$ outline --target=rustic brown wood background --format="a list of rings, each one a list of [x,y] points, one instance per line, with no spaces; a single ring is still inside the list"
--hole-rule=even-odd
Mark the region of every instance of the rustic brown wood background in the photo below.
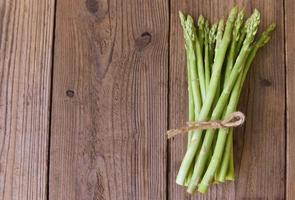
[[[152,200],[169,199],[173,200],[192,199],[295,199],[295,42],[294,38],[295,32],[295,2],[291,0],[228,0],[224,1],[212,0],[128,0],[122,1],[102,0],[0,0],[0,200],[98,200],[145,199]],[[244,7],[248,14],[255,8],[260,9],[262,16],[262,28],[274,21],[278,25],[269,44],[257,56],[241,98],[240,109],[247,114],[246,124],[235,132],[235,161],[237,180],[233,182],[211,188],[207,195],[188,196],[183,188],[176,185],[174,180],[186,147],[186,138],[179,137],[167,142],[163,133],[168,129],[183,125],[187,116],[187,101],[185,56],[181,29],[178,17],[178,9],[190,13],[195,17],[202,13],[212,21],[225,16],[234,3]]]

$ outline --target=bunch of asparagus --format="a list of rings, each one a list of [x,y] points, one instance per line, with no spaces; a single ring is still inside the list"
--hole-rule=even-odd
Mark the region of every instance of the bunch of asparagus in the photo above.
[[[244,21],[244,10],[239,11],[238,7],[233,7],[230,12],[226,24],[222,18],[219,22],[209,26],[209,22],[202,16],[199,16],[196,28],[193,19],[190,15],[185,16],[182,12],[179,13],[184,37],[187,61],[189,112],[189,121],[205,121],[222,119],[237,109],[238,100],[247,74],[257,51],[269,41],[271,32],[275,29],[275,24],[269,25],[265,31],[255,40],[255,36],[260,22],[260,13],[256,8],[250,17]],[[197,190],[202,193],[206,192],[210,184],[234,179],[233,142],[233,128],[223,128],[221,129],[214,129],[190,131],[188,134],[188,143],[187,150],[182,162],[176,179],[176,183],[187,187],[187,192],[192,193]]]

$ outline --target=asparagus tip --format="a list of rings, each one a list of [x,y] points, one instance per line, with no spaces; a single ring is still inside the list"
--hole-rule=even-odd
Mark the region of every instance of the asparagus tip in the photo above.
[[[179,12],[179,16],[181,23],[181,24],[184,28],[185,24],[186,18],[184,14],[180,11]]]
[[[204,25],[205,23],[205,19],[201,14],[198,19],[198,25],[201,29]]]
[[[244,40],[244,44],[250,45],[253,41],[258,29],[258,26],[260,22],[260,14],[258,10],[256,8],[253,13],[246,22],[245,29],[246,27],[246,39]]]
[[[217,31],[217,32],[221,32],[219,31],[223,32],[224,30],[224,21],[225,20],[221,19],[218,24]]]
[[[204,31],[206,35],[209,34],[209,29],[210,31],[209,27],[209,23],[207,19],[205,22],[204,29]]]
[[[238,14],[237,19],[236,19],[234,28],[233,33],[233,37],[237,42],[239,39],[241,30],[241,26],[242,26],[245,13],[244,10],[241,10]]]
[[[218,23],[214,23],[211,27],[209,31],[208,36],[209,44],[212,45],[214,44],[216,38],[217,24]]]
[[[192,41],[195,41],[196,33],[196,28],[195,28],[193,19],[189,14],[187,17],[186,30],[188,34]]]
[[[184,16],[183,12],[180,10],[179,9],[179,13],[180,19],[183,15]]]
[[[238,13],[238,6],[234,6],[230,11],[228,18],[228,22],[233,23],[235,20]]]
[[[261,35],[258,40],[256,45],[258,46],[256,47],[261,47],[265,45],[270,39],[270,33],[273,32],[276,26],[275,23],[271,23],[273,24],[270,24],[267,28]]]
[[[252,19],[250,20],[247,28],[247,32],[250,34],[255,35],[257,31],[259,23],[260,23],[260,14],[258,10],[256,9],[254,9],[254,11],[250,18]]]
[[[275,30],[276,26],[276,25],[277,24],[273,23],[268,26],[266,31],[269,33],[273,32]]]

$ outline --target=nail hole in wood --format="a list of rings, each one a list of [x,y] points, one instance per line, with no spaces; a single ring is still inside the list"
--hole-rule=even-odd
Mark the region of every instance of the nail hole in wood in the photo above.
[[[74,91],[72,90],[67,90],[66,92],[66,96],[70,97],[70,98],[74,97]]]

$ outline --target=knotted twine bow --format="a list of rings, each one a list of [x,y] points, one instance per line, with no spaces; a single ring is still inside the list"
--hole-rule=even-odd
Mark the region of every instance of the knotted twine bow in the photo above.
[[[202,129],[211,129],[226,128],[235,127],[239,126],[243,124],[245,120],[245,115],[241,112],[239,111],[229,114],[225,119],[221,120],[214,120],[203,122],[187,122],[187,126],[176,129],[174,129],[168,130],[166,134],[167,134],[168,139],[169,139],[179,134],[182,134],[193,130]]]

